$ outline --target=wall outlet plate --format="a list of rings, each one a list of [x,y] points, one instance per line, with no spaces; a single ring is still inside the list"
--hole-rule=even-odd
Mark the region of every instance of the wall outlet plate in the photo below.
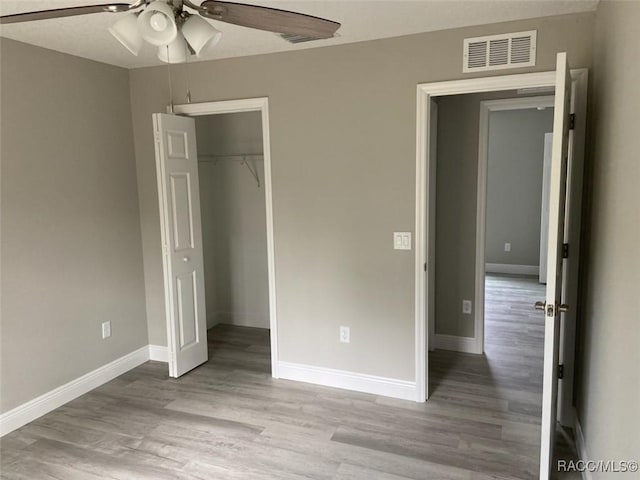
[[[463,314],[471,314],[472,312],[472,304],[471,300],[463,300],[462,305],[462,310]]]
[[[110,338],[111,334],[111,321],[107,321],[102,323],[102,339]]]
[[[340,326],[340,331],[339,329],[340,335],[340,342],[343,343],[350,343],[350,327],[346,326]]]
[[[504,246],[504,251],[506,252],[510,252],[511,250],[511,243],[505,243]]]

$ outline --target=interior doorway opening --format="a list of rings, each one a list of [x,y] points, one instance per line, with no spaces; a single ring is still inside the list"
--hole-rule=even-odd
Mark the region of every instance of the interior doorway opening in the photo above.
[[[545,288],[538,283],[540,245],[544,134],[553,130],[553,89],[542,92],[520,94],[514,90],[441,96],[434,99],[437,110],[437,128],[432,134],[436,144],[432,151],[436,166],[429,171],[435,179],[435,234],[433,311],[433,350],[429,354],[429,393],[432,400],[450,402],[452,398],[458,406],[471,409],[481,402],[496,410],[499,418],[509,419],[511,427],[527,432],[527,440],[519,448],[530,450],[511,467],[534,472],[538,469],[541,430],[544,344],[544,317],[532,307],[535,302],[545,297]],[[483,322],[481,332],[477,333],[478,321]],[[505,243],[509,244],[509,252],[504,252]]]
[[[197,144],[204,266],[204,276],[209,352],[209,357],[215,356],[217,349],[224,348],[229,338],[243,338],[255,347],[250,355],[262,355],[268,343],[270,326],[268,261],[263,132],[261,111],[204,115],[195,118]]]
[[[158,184],[168,345],[169,376],[178,377],[208,361],[209,355],[241,340],[246,343],[247,351],[267,356],[271,361],[271,376],[278,378],[278,354],[269,127],[268,98],[175,105],[173,114],[153,114]]]
[[[262,129],[260,112],[240,112],[196,117],[196,128],[204,261],[207,327],[211,328],[218,324],[269,329],[268,261],[267,256],[266,211],[264,188],[264,158],[262,143]]]
[[[479,334],[476,340],[476,352],[486,352],[486,342],[493,342],[493,346],[501,346],[500,337],[516,339],[518,332],[528,332],[532,336],[529,340],[525,337],[518,340],[524,344],[536,344],[532,337],[542,337],[544,325],[533,326],[540,322],[539,315],[532,316],[531,301],[544,298],[546,281],[548,238],[551,147],[553,134],[554,97],[547,95],[480,101],[476,235],[476,301],[475,322]]]
[[[453,351],[458,360],[457,366],[468,367],[465,375],[451,383],[463,386],[469,378],[478,377],[474,365],[476,358],[487,359],[482,354],[483,325],[474,321],[479,294],[469,306],[466,297],[448,299],[457,316],[464,310],[471,320],[452,322],[453,326],[464,328],[469,331],[460,335],[448,334],[438,339],[436,324],[440,323],[435,300],[438,287],[437,238],[440,234],[437,227],[437,198],[441,197],[435,182],[440,174],[436,166],[439,147],[438,128],[442,115],[437,101],[442,97],[510,91],[515,94],[554,91],[554,110],[548,242],[547,282],[544,298],[534,302],[543,325],[542,408],[539,442],[539,478],[550,478],[556,422],[571,424],[572,413],[572,391],[575,314],[567,305],[574,302],[577,295],[581,199],[586,120],[587,70],[569,71],[566,53],[557,53],[555,71],[422,84],[417,87],[416,226],[415,292],[416,304],[416,385],[419,399],[433,398],[430,370],[439,366],[426,351],[440,347],[439,352]],[[477,262],[473,254],[466,256],[450,255],[446,267],[450,273],[455,265],[471,272],[464,283],[464,288],[472,291],[475,283],[474,266]],[[486,400],[480,392],[467,391],[447,396],[447,402],[462,396],[472,403]],[[499,375],[494,376],[490,366],[485,363],[490,377],[489,386],[493,385],[499,394],[504,387]],[[473,211],[458,219],[457,225],[473,225],[477,212]],[[473,247],[476,235],[459,231],[458,236]],[[471,184],[457,194],[477,193],[474,173]],[[563,257],[563,242],[572,242],[570,258]],[[458,145],[467,144],[470,136],[458,133]],[[461,170],[453,173],[459,179],[468,181],[470,176]],[[564,364],[564,376],[559,375],[558,363]],[[443,349],[442,341],[449,343],[449,350]],[[519,401],[514,400],[505,404],[517,405]],[[476,201],[476,208],[485,208]]]

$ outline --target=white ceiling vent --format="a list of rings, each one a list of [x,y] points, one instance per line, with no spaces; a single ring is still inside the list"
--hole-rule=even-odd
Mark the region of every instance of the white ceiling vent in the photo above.
[[[536,59],[536,30],[464,39],[463,66],[463,73],[472,72],[534,66]]]

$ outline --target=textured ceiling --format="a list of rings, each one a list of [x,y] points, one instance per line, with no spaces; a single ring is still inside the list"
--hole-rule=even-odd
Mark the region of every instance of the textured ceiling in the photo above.
[[[335,20],[342,23],[338,38],[292,45],[274,34],[209,20],[224,34],[213,55],[199,60],[225,58],[349,43],[459,27],[562,14],[592,11],[596,9],[599,0],[414,0],[410,1],[396,0],[361,1],[357,0],[326,1],[306,0],[253,0],[249,3],[291,10]],[[124,14],[99,13],[90,15],[0,26],[0,36],[115,65],[131,68],[162,64],[156,57],[156,49],[146,44],[138,57],[133,56],[108,33],[107,28]],[[0,13],[7,14],[43,9],[101,3],[107,3],[107,0],[0,0]]]

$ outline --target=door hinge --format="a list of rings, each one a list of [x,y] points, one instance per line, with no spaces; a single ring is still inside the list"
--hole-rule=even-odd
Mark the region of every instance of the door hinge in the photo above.
[[[559,364],[557,367],[557,373],[558,379],[563,379],[564,377],[564,366],[563,364]]]
[[[424,266],[424,271],[427,272],[427,264],[425,261]]]
[[[562,258],[568,258],[569,256],[569,244],[567,243],[563,243]]]
[[[575,129],[575,115],[576,114],[572,113],[569,118],[569,129],[571,130]]]

